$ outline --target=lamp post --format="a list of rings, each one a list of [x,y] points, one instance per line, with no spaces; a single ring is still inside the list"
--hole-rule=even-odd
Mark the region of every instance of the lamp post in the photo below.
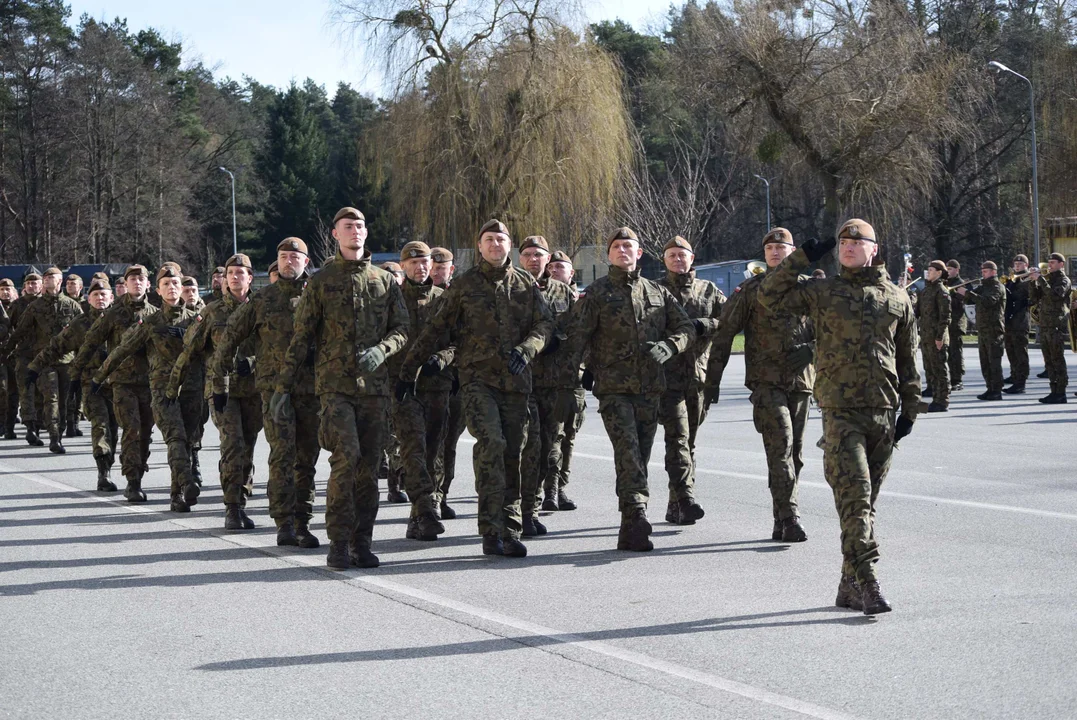
[[[766,192],[766,226],[763,232],[768,232],[771,228],[770,188],[770,184],[769,180],[760,175],[755,174],[754,177],[758,178],[765,184]]]
[[[237,243],[236,218],[235,201],[235,181],[234,174],[223,166],[217,169],[229,175],[231,182],[232,206],[233,234],[233,255],[238,254]]]
[[[1033,204],[1034,243],[1034,267],[1039,267],[1040,259],[1040,232],[1038,190],[1037,152],[1036,129],[1035,99],[1033,85],[1029,79],[1023,75],[996,61],[990,61],[987,66],[1001,72],[1007,72],[1016,76],[1028,84],[1030,96],[1031,126],[1031,160]]]

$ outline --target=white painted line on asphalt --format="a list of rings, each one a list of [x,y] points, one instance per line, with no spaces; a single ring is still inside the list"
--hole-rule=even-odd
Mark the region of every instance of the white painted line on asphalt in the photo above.
[[[60,490],[70,491],[125,512],[160,515],[163,521],[242,547],[256,551],[289,564],[321,571],[330,577],[375,593],[392,601],[401,602],[400,595],[438,607],[549,640],[712,688],[753,701],[785,709],[818,720],[856,720],[855,716],[699,670],[599,641],[592,640],[459,601],[391,580],[367,575],[352,575],[356,571],[330,572],[324,565],[323,555],[282,555],[275,547],[261,544],[256,535],[213,533],[210,529],[153,507],[123,502],[35,474],[11,470],[9,475]],[[528,646],[542,652],[551,652],[542,646]],[[451,622],[451,617],[438,615]]]

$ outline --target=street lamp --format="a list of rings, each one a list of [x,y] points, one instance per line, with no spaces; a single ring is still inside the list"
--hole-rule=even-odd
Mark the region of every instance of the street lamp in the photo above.
[[[768,232],[771,228],[770,190],[770,184],[769,180],[758,174],[754,174],[754,176],[762,181],[766,187],[766,226],[764,232]]]
[[[997,61],[989,61],[988,66],[1000,72],[1008,72],[1025,81],[1029,85],[1031,120],[1031,149],[1033,208],[1034,240],[1034,267],[1039,267],[1040,259],[1040,226],[1039,217],[1037,155],[1036,126],[1035,99],[1033,85],[1029,79]]]
[[[234,174],[223,166],[217,169],[229,175],[231,180],[232,202],[233,235],[233,255],[238,254],[237,243],[236,221],[235,198],[235,181]]]

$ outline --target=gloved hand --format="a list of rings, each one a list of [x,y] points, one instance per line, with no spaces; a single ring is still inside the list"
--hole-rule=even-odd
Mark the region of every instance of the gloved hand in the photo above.
[[[706,330],[704,323],[699,319],[693,319],[692,322],[695,328],[697,335],[701,336],[705,334]]]
[[[237,373],[239,377],[247,377],[251,375],[252,371],[250,360],[244,356],[237,361],[236,366]]]
[[[29,370],[27,373],[27,381],[26,379],[28,385],[35,385],[39,377],[39,373],[34,370]]]
[[[437,356],[431,356],[422,366],[420,370],[420,375],[428,377],[438,375],[443,369],[441,361]]]
[[[395,396],[398,402],[402,402],[410,396],[414,396],[416,383],[402,380],[398,380],[395,387]]]
[[[186,328],[183,328],[174,326],[170,326],[166,328],[167,334],[182,340],[184,337]]]
[[[75,377],[70,380],[69,386],[72,393],[77,395],[81,389],[81,378]]]
[[[899,441],[911,433],[914,422],[905,416],[903,415],[897,419],[893,443],[896,446]]]
[[[659,364],[664,364],[674,357],[676,350],[666,341],[662,341],[648,344],[646,350],[648,354],[653,360]]]
[[[587,368],[585,368],[582,373],[581,380],[580,379],[581,385],[585,390],[589,391],[593,390],[594,383],[595,379],[593,373]]]
[[[362,352],[357,358],[357,369],[361,375],[369,375],[376,371],[385,361],[385,354],[379,347],[375,346]]]
[[[214,408],[217,413],[222,413],[228,402],[228,393],[212,393],[212,403]]]
[[[509,365],[509,370],[512,375],[517,375],[521,374],[527,365],[528,361],[517,347],[510,352]]]
[[[561,339],[559,335],[555,333],[550,339],[540,353],[542,355],[548,355],[554,353],[559,347],[561,343]]]
[[[96,380],[91,380],[90,388],[91,394],[95,395],[99,395],[103,386],[102,383],[98,383]]]
[[[720,395],[720,386],[706,387],[704,393],[704,406],[708,407],[717,403]]]
[[[837,243],[836,239],[830,238],[823,240],[816,238],[811,238],[800,247],[811,262],[816,262],[831,252],[836,247]]]
[[[270,415],[274,421],[279,425],[284,424],[287,419],[287,415],[291,405],[290,397],[290,393],[274,391],[270,399],[269,406]]]
[[[800,343],[792,347],[786,357],[786,361],[789,368],[793,373],[799,373],[812,363],[814,358],[814,349],[812,343]]]

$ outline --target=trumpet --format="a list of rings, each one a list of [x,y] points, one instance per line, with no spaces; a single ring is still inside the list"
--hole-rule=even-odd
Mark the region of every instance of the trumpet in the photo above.
[[[744,277],[748,279],[756,275],[764,274],[768,268],[767,264],[763,261],[753,260],[748,262],[747,266],[744,272]]]
[[[1030,270],[1020,273],[1013,273],[1006,275],[1000,275],[999,278],[1000,282],[1005,283],[1015,280],[1020,280],[1026,278],[1034,272]]]

